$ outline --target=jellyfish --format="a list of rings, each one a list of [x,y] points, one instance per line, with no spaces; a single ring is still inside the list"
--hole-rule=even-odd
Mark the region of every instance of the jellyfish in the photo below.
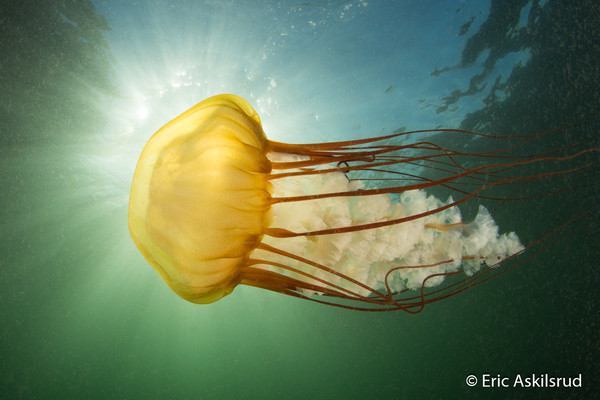
[[[370,311],[402,310],[413,313],[421,311],[425,305],[461,292],[488,279],[505,262],[526,250],[515,232],[501,232],[490,211],[482,205],[474,206],[470,203],[485,199],[506,202],[519,197],[499,196],[494,189],[519,185],[575,170],[555,170],[534,174],[513,173],[532,162],[568,160],[578,155],[561,156],[550,152],[528,157],[506,155],[520,144],[478,153],[445,148],[428,139],[432,131],[397,132],[386,136],[338,142],[306,144],[288,144],[268,140],[258,115],[249,103],[237,96],[228,94],[208,98],[160,128],[145,145],[136,167],[131,188],[128,217],[130,233],[137,248],[174,292],[187,301],[202,304],[212,303],[231,293],[240,284],[247,285],[343,308]],[[503,137],[443,128],[434,133],[495,140]],[[469,204],[474,217],[464,220],[460,208]],[[452,193],[444,199],[434,195],[440,188]],[[539,138],[523,135],[521,144]],[[421,169],[434,172],[428,176],[418,174]]]

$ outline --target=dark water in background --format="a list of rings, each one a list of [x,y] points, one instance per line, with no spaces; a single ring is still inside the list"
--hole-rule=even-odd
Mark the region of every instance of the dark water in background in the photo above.
[[[600,8],[594,1],[513,1],[494,1],[480,10],[471,3],[408,2],[398,5],[377,2],[249,3],[223,2],[163,2],[140,4],[32,1],[11,2],[0,11],[2,92],[0,114],[1,211],[0,252],[0,398],[596,398],[600,384],[598,355],[600,342],[597,166],[552,182],[558,186],[586,188],[528,202],[504,205],[495,215],[503,231],[516,230],[526,243],[587,209],[594,212],[560,232],[569,236],[504,275],[453,298],[432,305],[416,316],[399,313],[358,313],[321,306],[250,288],[239,288],[229,297],[208,307],[189,304],[173,295],[138,253],[128,236],[126,221],[128,188],[140,147],[159,126],[204,97],[221,92],[237,92],[255,105],[273,139],[300,142],[366,136],[402,128],[462,127],[490,133],[517,134],[543,131],[572,121],[585,123],[546,138],[547,149],[579,143],[598,147]],[[583,388],[468,388],[464,378],[485,373],[510,377],[535,373],[569,377],[582,375]],[[509,59],[509,68],[495,69]],[[172,83],[170,72],[182,79]],[[173,70],[178,60],[185,68]]]

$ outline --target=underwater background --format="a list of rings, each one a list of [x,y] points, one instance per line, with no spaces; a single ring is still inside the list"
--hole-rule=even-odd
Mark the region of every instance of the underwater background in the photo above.
[[[515,230],[526,245],[585,212],[589,212],[546,241],[547,248],[495,279],[411,315],[402,312],[365,313],[333,308],[248,287],[238,287],[231,295],[211,305],[195,305],[176,297],[139,253],[130,239],[127,224],[128,194],[136,162],[147,139],[164,124],[204,98],[221,93],[235,93],[247,99],[258,111],[269,139],[295,143],[345,140],[414,129],[457,128],[507,135],[541,132],[567,124],[575,125],[544,138],[544,148],[523,149],[533,154],[564,146],[599,147],[600,86],[600,6],[594,0],[392,1],[94,1],[6,0],[0,11],[0,387],[1,399],[201,399],[576,398],[600,398],[600,260],[598,220],[598,152],[587,155],[589,167],[554,180],[556,195],[505,204],[493,215],[504,232]],[[540,375],[581,378],[581,388],[481,387],[482,375],[508,377]],[[471,373],[481,381],[472,388],[465,381]]]

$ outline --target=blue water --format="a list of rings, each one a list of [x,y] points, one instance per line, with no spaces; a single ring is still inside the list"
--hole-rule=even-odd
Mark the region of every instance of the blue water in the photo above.
[[[34,1],[9,1],[0,12],[1,45],[0,198],[0,398],[47,399],[219,399],[524,398],[598,398],[600,321],[598,258],[598,154],[593,152],[572,166],[591,165],[547,182],[547,191],[567,190],[556,195],[503,205],[495,215],[503,231],[515,230],[529,244],[585,211],[592,212],[561,230],[541,253],[523,261],[507,273],[459,295],[428,306],[420,314],[355,312],[324,306],[252,288],[238,287],[233,294],[214,304],[203,306],[184,302],[171,291],[137,251],[127,229],[128,196],[133,170],[144,143],[159,127],[204,98],[221,93],[235,93],[247,99],[258,111],[269,139],[297,143],[363,138],[409,129],[460,128],[506,135],[539,132],[570,123],[576,124],[523,151],[532,154],[558,148],[598,147],[600,7],[593,1],[293,1],[174,1],[120,2],[99,0],[64,4]],[[582,388],[512,388],[515,377],[533,374],[582,378]],[[511,387],[482,387],[483,375],[507,377]],[[472,388],[465,381],[471,373],[480,381]]]

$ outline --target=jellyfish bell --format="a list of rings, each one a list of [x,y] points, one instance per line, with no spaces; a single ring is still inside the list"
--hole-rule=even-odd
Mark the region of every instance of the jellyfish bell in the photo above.
[[[266,177],[272,168],[265,154],[268,142],[261,128],[258,116],[245,100],[232,96],[219,96],[200,103],[164,126],[146,144],[137,165],[132,185],[129,209],[129,222],[130,232],[139,250],[173,290],[184,299],[199,303],[213,302],[230,293],[241,280],[241,271],[253,249],[257,247],[267,226],[270,198]]]
[[[231,293],[239,283],[337,306],[365,310],[403,310],[417,313],[426,304],[454,295],[479,282],[480,277],[524,249],[515,232],[501,233],[489,211],[481,205],[472,221],[463,221],[459,205],[478,199],[495,199],[486,192],[497,187],[562,173],[558,171],[532,175],[513,174],[513,170],[533,162],[575,157],[549,156],[518,158],[506,157],[505,149],[473,154],[448,150],[427,141],[407,141],[406,137],[423,131],[341,142],[294,145],[267,140],[256,111],[243,99],[234,95],[219,95],[203,101],[167,124],[152,136],[142,151],[133,179],[129,207],[129,229],[136,246],[169,286],[182,298],[195,303],[212,303]],[[416,167],[436,170],[437,178],[426,178],[406,171]],[[456,194],[442,201],[427,191],[442,187]],[[460,159],[482,158],[495,161],[469,167]],[[449,133],[490,136],[456,130],[442,130]],[[448,277],[462,275],[462,280],[449,282]]]

